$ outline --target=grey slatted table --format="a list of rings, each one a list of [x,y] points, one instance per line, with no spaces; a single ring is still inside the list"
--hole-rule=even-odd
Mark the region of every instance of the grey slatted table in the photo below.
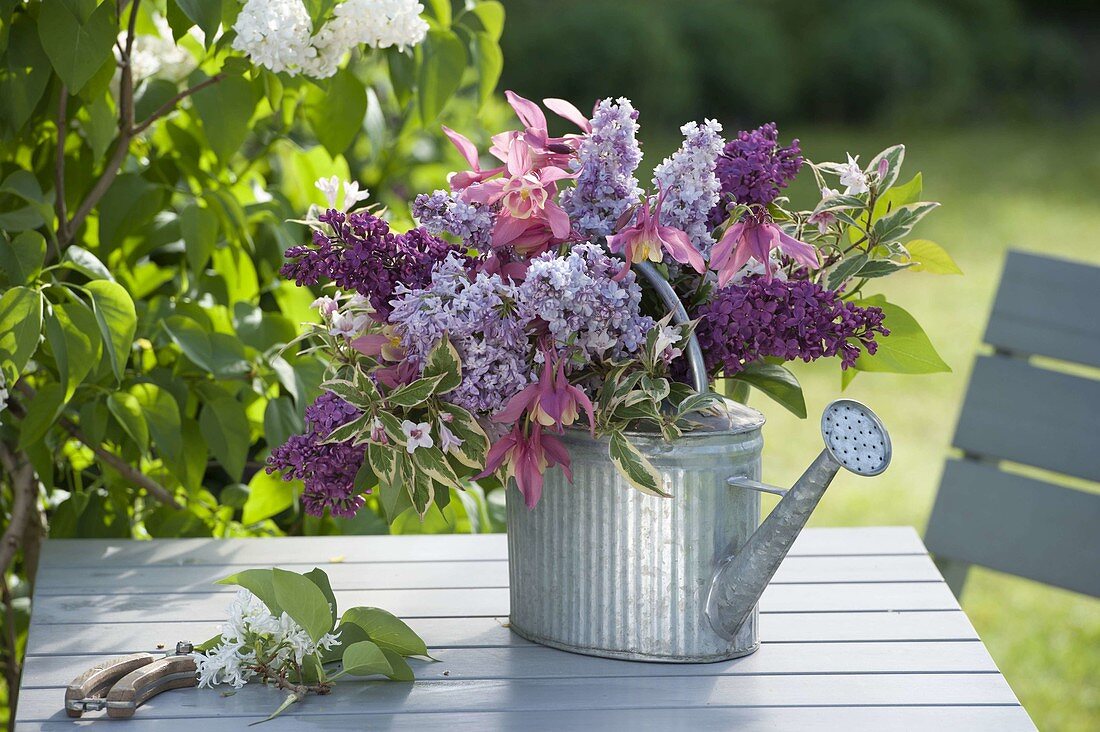
[[[406,619],[425,639],[439,663],[415,662],[416,684],[376,681],[342,682],[330,697],[312,697],[261,729],[532,730],[603,729],[777,730],[782,729],[909,730],[920,729],[1033,730],[1033,725],[940,576],[915,531],[907,528],[809,529],[801,535],[761,601],[761,650],[747,658],[705,665],[646,664],[574,655],[528,643],[509,632],[506,545],[504,535],[128,541],[76,540],[47,542],[39,573],[18,710],[18,729],[60,730],[83,726],[140,730],[237,730],[269,713],[282,698],[278,691],[253,684],[231,696],[195,689],[166,692],[140,708],[133,721],[122,723],[94,713],[74,724],[62,711],[63,686],[101,657],[173,646],[178,639],[203,640],[214,634],[234,591],[210,582],[242,568],[274,565],[302,571],[318,565],[328,572],[342,608],[362,604],[384,607]]]

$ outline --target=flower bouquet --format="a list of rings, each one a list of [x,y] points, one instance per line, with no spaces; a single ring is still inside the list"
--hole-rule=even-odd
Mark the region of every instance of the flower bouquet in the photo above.
[[[571,457],[561,438],[565,430],[583,430],[606,445],[606,455],[626,483],[649,495],[669,495],[668,481],[636,445],[638,433],[653,433],[670,442],[698,427],[700,415],[719,413],[753,386],[805,417],[801,390],[783,361],[835,358],[843,370],[919,372],[947,369],[911,316],[879,295],[864,295],[866,283],[904,269],[945,269],[951,260],[937,244],[908,238],[915,225],[938,204],[921,201],[921,176],[898,185],[905,147],[893,145],[862,166],[857,158],[816,164],[803,158],[797,140],[784,146],[773,123],[723,139],[721,125],[712,120],[684,125],[682,146],[656,167],[648,190],[635,177],[642,158],[637,112],[627,98],[600,100],[589,118],[564,99],[544,99],[545,107],[577,129],[555,137],[539,104],[507,92],[523,128],[494,135],[486,159],[466,136],[443,128],[470,168],[450,175],[450,189],[416,196],[410,209],[420,225],[398,234],[354,183],[345,183],[341,201],[338,180],[318,181],[329,206],[308,216],[313,242],[288,249],[283,274],[302,286],[333,287],[314,303],[322,316],[297,343],[327,356],[331,368],[322,395],[306,412],[308,431],[272,451],[268,469],[304,483],[303,506],[311,514],[354,515],[369,499],[391,519],[411,507],[420,517],[472,481],[494,477],[515,483],[528,508],[539,503],[547,473],[557,465],[571,481]],[[822,195],[809,210],[796,210],[782,193],[807,168]]]

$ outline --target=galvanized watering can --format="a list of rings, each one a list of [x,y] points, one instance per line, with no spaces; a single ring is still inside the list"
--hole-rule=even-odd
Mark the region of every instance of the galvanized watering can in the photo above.
[[[607,442],[592,439],[582,430],[567,430],[562,440],[570,451],[574,480],[571,486],[559,470],[548,474],[540,503],[529,511],[516,491],[508,491],[508,529],[512,631],[529,640],[569,651],[614,658],[671,662],[709,662],[750,654],[759,647],[757,601],[840,467],[868,477],[885,471],[892,455],[889,437],[881,422],[866,406],[847,399],[830,403],[821,418],[825,447],[789,492],[760,482],[763,414],[743,405],[731,404],[729,418],[703,418],[704,426],[669,444],[655,434],[632,434],[631,439],[661,473],[672,499],[649,496],[632,489],[619,475],[608,457]],[[688,318],[669,285],[648,264],[636,267],[652,282],[681,323]],[[696,389],[706,389],[707,380],[699,345],[693,339],[687,350]],[[784,496],[767,518],[760,522],[760,491]]]

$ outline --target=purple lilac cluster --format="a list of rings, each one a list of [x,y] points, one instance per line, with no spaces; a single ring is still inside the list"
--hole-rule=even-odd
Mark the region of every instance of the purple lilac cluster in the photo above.
[[[412,214],[431,235],[439,236],[445,232],[461,239],[466,246],[481,251],[488,251],[491,243],[491,234],[495,220],[493,212],[488,208],[479,204],[457,200],[446,191],[438,190],[431,194],[417,194],[412,206]]]
[[[727,143],[717,163],[715,171],[720,183],[723,197],[744,205],[766,205],[772,202],[779,194],[797,175],[803,163],[799,142],[796,138],[788,147],[781,146],[778,141],[778,131],[775,123],[768,123],[754,130],[739,132],[737,137]],[[711,211],[711,225],[717,225],[726,218],[725,208],[721,204]]]
[[[723,149],[722,126],[714,120],[706,120],[701,124],[693,122],[684,125],[681,129],[685,139],[678,151],[658,165],[654,172],[653,184],[664,194],[660,220],[661,224],[678,228],[686,232],[696,248],[707,256],[714,244],[709,219],[710,213],[719,202],[720,186],[715,170],[719,155]]]
[[[586,238],[610,235],[617,220],[640,199],[641,191],[633,174],[641,162],[642,154],[636,137],[639,127],[637,121],[638,113],[627,98],[621,98],[614,102],[609,98],[598,103],[591,121],[592,128],[579,145],[576,186],[563,192],[560,203],[571,219],[574,231]]]
[[[305,411],[309,430],[304,434],[291,436],[286,443],[272,450],[266,469],[269,474],[279,470],[284,480],[302,480],[306,489],[301,496],[306,512],[321,517],[327,507],[335,516],[352,517],[365,502],[355,487],[355,476],[364,459],[365,446],[356,446],[349,442],[323,443],[324,439],[336,428],[360,416],[361,412],[348,403],[331,393],[324,393]]]
[[[423,363],[427,355],[446,334],[459,353],[462,364],[462,380],[459,386],[445,396],[447,400],[472,412],[488,414],[498,410],[533,379],[529,356],[530,347],[525,329],[527,322],[515,308],[516,288],[495,274],[479,273],[471,278],[461,257],[453,255],[437,266],[427,287],[416,289],[399,286],[389,321],[396,329],[409,356]]]
[[[397,286],[422,287],[429,282],[433,266],[458,248],[434,236],[421,228],[397,235],[391,231],[388,223],[368,212],[344,213],[331,209],[320,216],[319,220],[330,227],[331,235],[319,230],[313,231],[313,246],[305,245],[288,248],[286,255],[288,261],[281,269],[282,275],[295,281],[300,286],[317,284],[324,277],[342,289],[354,291],[367,298],[374,309],[384,316],[390,309],[389,303]]]
[[[652,319],[640,313],[641,289],[631,271],[620,282],[613,279],[622,267],[622,263],[607,256],[599,246],[591,244],[577,244],[564,257],[547,253],[531,261],[525,280],[518,289],[519,308],[522,313],[545,322],[557,348],[578,347],[587,362],[611,356],[616,358],[637,351],[654,324]]]
[[[841,356],[841,368],[849,368],[860,355],[859,343],[872,355],[877,350],[876,335],[887,336],[890,332],[883,326],[884,314],[880,308],[859,306],[841,299],[836,293],[810,281],[772,279],[771,283],[760,277],[752,275],[739,285],[732,285],[714,292],[712,298],[695,313],[701,319],[696,331],[710,370],[733,374],[742,370],[745,365],[766,357],[778,357],[784,360],[801,359],[808,362],[823,357]]]

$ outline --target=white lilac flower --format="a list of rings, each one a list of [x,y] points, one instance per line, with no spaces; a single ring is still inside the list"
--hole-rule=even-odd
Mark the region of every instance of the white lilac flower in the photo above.
[[[221,626],[221,636],[218,645],[204,653],[198,652],[191,654],[196,662],[200,687],[213,687],[219,684],[227,684],[240,688],[256,675],[255,667],[260,660],[272,668],[279,668],[293,658],[298,665],[307,657],[321,650],[330,650],[338,641],[338,634],[326,633],[314,644],[306,631],[284,612],[277,618],[271,614],[266,605],[248,590],[240,589],[228,609],[227,622]]]
[[[348,212],[358,203],[369,198],[370,192],[366,189],[360,190],[358,182],[346,180],[342,182],[344,193],[342,211]],[[341,183],[337,175],[326,178],[322,177],[315,182],[315,187],[322,192],[326,200],[328,209],[336,209]]]
[[[325,78],[334,75],[340,62],[351,49],[364,44],[376,48],[413,46],[422,41],[428,29],[427,23],[418,16],[424,7],[415,0],[347,0],[334,8],[333,17],[314,33],[309,15],[301,0],[246,0],[234,26],[237,36],[232,44],[234,48],[247,54],[254,63],[276,72],[284,72],[294,75],[301,73],[316,78]]]
[[[342,336],[348,338],[352,338],[361,335],[368,327],[370,319],[366,314],[360,313],[348,313],[339,311],[331,314],[329,333],[334,336]]]
[[[401,425],[401,429],[406,436],[406,451],[411,454],[420,447],[429,448],[434,447],[434,441],[430,433],[430,425],[424,422],[420,423],[414,423],[410,420],[404,420]]]
[[[369,198],[370,194],[368,189],[359,190],[359,183],[356,181],[344,181],[343,186],[344,190],[343,211],[351,211],[354,206],[358,203]]]
[[[574,230],[586,237],[608,236],[613,233],[615,224],[629,208],[639,202],[641,191],[634,173],[643,158],[636,136],[639,128],[637,121],[638,113],[627,98],[620,98],[614,102],[609,98],[599,102],[591,120],[591,131],[584,136],[578,149],[577,178],[576,186],[565,190],[561,198],[562,208],[569,214]]]
[[[839,180],[840,184],[846,186],[845,194],[852,195],[856,195],[868,192],[868,180],[866,175],[858,165],[858,155],[854,159],[849,153],[847,156],[847,163],[840,166],[841,170]]]
[[[315,187],[323,194],[330,209],[335,209],[340,185],[339,178],[334,175],[327,178],[322,177],[315,181]]]
[[[687,233],[693,245],[707,256],[714,244],[708,219],[713,208],[717,205],[722,187],[715,173],[718,158],[725,143],[721,135],[722,126],[714,120],[706,120],[701,124],[693,122],[684,125],[681,129],[685,139],[678,151],[658,165],[654,172],[653,183],[665,194],[661,210],[660,224],[677,228]]]
[[[196,68],[197,62],[193,55],[177,44],[173,37],[172,31],[166,19],[158,13],[154,13],[152,17],[156,33],[140,33],[135,36],[131,52],[131,70],[135,81],[157,76],[173,82],[180,81]],[[125,47],[125,33],[119,36],[120,46]],[[116,56],[120,51],[116,47]]]

